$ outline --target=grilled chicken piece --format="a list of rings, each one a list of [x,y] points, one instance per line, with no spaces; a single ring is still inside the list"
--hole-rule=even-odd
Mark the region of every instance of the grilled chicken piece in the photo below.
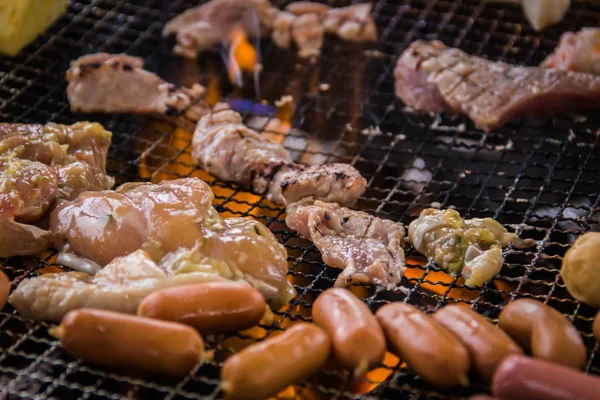
[[[293,163],[289,154],[282,145],[262,137],[255,131],[242,124],[241,114],[229,109],[224,105],[217,105],[213,111],[200,120],[194,133],[192,154],[202,168],[220,179],[235,182],[250,189],[257,194],[264,195],[276,204],[290,204],[307,197],[351,206],[365,190],[366,181],[357,170],[346,164],[332,164],[308,167]]]
[[[104,53],[98,53],[82,57],[72,62],[70,68],[65,75],[69,84],[66,90],[72,111],[108,113],[134,113],[158,117],[174,123],[189,131],[193,130],[196,121],[209,110],[209,106],[203,102],[205,90],[201,85],[195,85],[190,88],[179,87],[165,81],[155,74],[142,69],[144,63],[141,58],[133,57],[122,54],[112,55]]]
[[[288,303],[296,294],[295,289],[287,280],[287,254],[284,248],[267,228],[259,222],[243,218],[225,219],[220,229],[211,230],[190,249],[183,248],[168,254],[157,264],[148,253],[142,250],[137,250],[125,256],[116,258],[94,276],[81,272],[73,272],[46,274],[23,281],[11,295],[8,301],[24,316],[33,319],[59,321],[69,311],[80,308],[96,308],[128,313],[135,313],[140,302],[150,293],[165,288],[219,280],[245,281],[261,292],[270,305],[275,310]]]
[[[399,58],[394,72],[396,95],[408,105],[424,111],[433,112],[450,112],[463,114],[469,116],[479,128],[489,131],[500,127],[516,116],[565,112],[575,110],[596,108],[600,106],[600,77],[582,73],[552,70],[535,67],[516,66],[468,55],[460,50],[447,47],[439,41],[429,42],[415,41]]]
[[[334,34],[344,40],[354,42],[369,42],[377,40],[377,32],[375,23],[370,14],[372,9],[372,3],[364,3],[345,7],[331,9],[325,15],[324,26],[327,33]]]
[[[417,251],[436,262],[440,267],[452,273],[462,272],[466,285],[470,287],[479,287],[494,278],[499,272],[503,264],[502,249],[512,243],[517,247],[527,248],[534,243],[530,240],[522,240],[513,233],[508,233],[506,229],[496,221],[490,218],[464,220],[456,210],[450,210],[425,209],[420,216],[409,225],[408,235],[412,244]]]
[[[227,41],[234,29],[241,27],[251,38],[262,35],[271,30],[278,9],[272,6],[268,0],[213,0],[196,8],[189,9],[167,23],[163,31],[163,36],[167,37],[175,34],[177,42],[173,53],[190,58],[195,59],[199,52]]]
[[[323,260],[326,264],[343,270],[334,285],[343,287],[357,283],[370,283],[380,285],[390,290],[398,285],[406,269],[403,242],[405,231],[401,224],[381,219],[360,211],[354,211],[336,204],[317,201],[313,204],[300,202],[287,207],[286,225],[313,242],[322,254]]]
[[[104,190],[110,188],[114,181],[105,172],[106,156],[112,135],[97,124],[78,123],[70,126],[54,124],[42,125],[0,124],[0,257],[35,254],[45,249],[48,244],[49,233],[40,227],[46,225],[46,218],[50,209],[61,199],[70,200],[85,190]]]
[[[585,28],[576,33],[568,32],[563,34],[557,47],[553,53],[541,64],[541,67],[548,68],[552,68],[565,71],[575,71],[600,75],[600,28]]]

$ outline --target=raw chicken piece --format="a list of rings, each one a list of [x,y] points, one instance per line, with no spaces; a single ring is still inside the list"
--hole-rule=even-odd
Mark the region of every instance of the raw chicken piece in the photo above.
[[[543,114],[548,114],[600,107],[600,78],[589,74],[552,70],[535,67],[516,66],[468,55],[460,50],[447,47],[439,41],[430,42],[416,41],[400,56],[394,72],[396,95],[408,105],[427,112],[448,112],[464,114],[470,117],[478,127],[489,131],[500,127],[516,116]]]
[[[11,295],[8,301],[24,316],[31,319],[59,321],[69,311],[80,308],[96,308],[128,313],[135,313],[140,302],[150,293],[165,288],[219,280],[232,280],[246,282],[261,292],[270,305],[275,310],[288,303],[296,294],[295,289],[287,280],[287,254],[284,248],[267,228],[259,222],[243,218],[226,219],[219,229],[210,231],[191,249],[182,248],[165,256],[158,264],[144,250],[137,250],[125,256],[116,258],[94,276],[81,272],[73,272],[46,274],[23,281]]]
[[[399,283],[406,269],[403,242],[405,231],[401,224],[388,220],[383,220],[363,212],[351,210],[332,203],[317,201],[312,204],[297,203],[287,207],[286,225],[313,242],[321,253],[326,264],[343,270],[334,285],[343,287],[357,283],[370,283],[380,285],[390,290],[394,289]]]
[[[81,194],[76,201],[61,204],[52,214],[50,220],[50,229],[56,238],[56,247],[64,253],[74,255],[97,265],[96,270],[112,261],[116,257],[123,256],[142,248],[146,250],[158,261],[165,253],[175,251],[181,247],[192,248],[197,240],[203,237],[205,229],[219,222],[220,218],[212,206],[213,194],[209,186],[196,177],[162,182],[158,185],[146,183],[128,183],[121,186],[114,191],[92,192]],[[77,265],[71,265],[64,257],[61,261],[76,269]]]
[[[78,123],[70,126],[54,124],[42,125],[0,124],[0,227],[0,257],[10,257],[16,255],[29,255],[38,253],[48,246],[49,233],[41,227],[46,225],[48,213],[58,200],[75,198],[80,192],[88,190],[102,190],[110,188],[114,181],[105,172],[106,156],[112,135],[97,124],[85,123]]]
[[[325,201],[338,202],[345,205],[352,205],[364,191],[367,182],[354,167],[344,164],[331,164],[308,167],[293,163],[289,154],[281,144],[270,141],[251,129],[242,124],[242,118],[240,114],[221,105],[217,105],[212,113],[205,116],[200,120],[194,133],[192,154],[203,169],[221,179],[235,182],[250,189],[257,194],[265,194],[267,198],[278,204],[290,204],[307,197]]]
[[[161,118],[179,125],[183,128],[191,131],[199,118],[209,110],[209,106],[203,101],[205,90],[201,85],[195,85],[190,88],[179,87],[173,84],[168,83],[155,74],[143,69],[143,59],[122,54],[110,55],[103,52],[82,57],[72,62],[65,76],[68,82],[67,93],[72,111],[89,112],[116,113],[134,113],[148,115]]]
[[[180,273],[158,265],[142,249],[123,257],[117,258],[94,276],[80,272],[50,273],[24,280],[13,292],[8,300],[22,316],[37,320],[47,320],[59,322],[65,314],[72,310],[82,308],[96,308],[134,314],[140,302],[152,292],[165,288],[200,283],[228,278],[202,272],[190,272]]]
[[[268,0],[213,0],[196,8],[189,9],[167,23],[163,31],[163,36],[176,35],[177,43],[174,49],[175,54],[194,59],[201,51],[227,41],[235,28],[242,27],[248,36],[254,37],[262,35],[271,29],[278,9],[272,6]]]
[[[510,233],[496,221],[490,218],[464,220],[456,210],[450,210],[425,209],[420,216],[409,225],[408,235],[412,244],[417,251],[436,262],[440,267],[452,273],[457,273],[461,272],[467,286],[472,287],[481,286],[495,277],[499,272],[503,264],[502,249],[512,243],[517,247],[528,247],[532,245],[532,241],[519,239],[514,233]]]
[[[600,75],[600,28],[585,28],[576,33],[568,32],[563,34],[557,47],[553,53],[541,64],[541,67],[548,68],[552,68],[565,71],[573,71],[582,72]]]

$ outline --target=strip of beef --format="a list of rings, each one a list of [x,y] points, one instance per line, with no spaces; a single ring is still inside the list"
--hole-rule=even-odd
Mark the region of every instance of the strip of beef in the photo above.
[[[253,37],[263,36],[271,32],[273,41],[280,47],[288,49],[293,39],[297,46],[299,56],[305,58],[319,55],[321,50],[325,33],[334,34],[344,40],[356,42],[375,41],[377,36],[375,23],[370,15],[372,4],[368,3],[339,8],[332,8],[323,4],[303,1],[291,3],[282,11],[273,6],[268,0],[213,0],[196,8],[191,9],[172,19],[163,30],[163,36],[175,35],[177,42],[173,53],[190,58],[196,58],[199,52],[230,40],[233,30],[241,27],[248,36]]]
[[[175,34],[177,42],[173,53],[195,59],[199,52],[225,42],[229,39],[234,29],[241,27],[250,36],[254,37],[266,34],[271,28],[278,9],[271,5],[268,0],[213,0],[198,7],[190,9],[179,15],[167,23],[163,31],[163,36],[167,37]]]
[[[468,115],[480,129],[489,130],[499,128],[514,117],[539,114],[550,115],[554,113],[596,108],[600,107],[600,78],[589,74],[512,65],[500,62],[493,62],[479,57],[471,56],[458,49],[447,47],[439,41],[430,42],[416,41],[400,56],[394,72],[396,95],[408,105],[427,112],[448,112]]]
[[[9,124],[0,124],[0,257],[35,254],[45,249],[48,244],[49,234],[44,228],[47,223],[47,215],[59,200],[71,200],[84,191],[106,190],[113,185],[114,180],[106,174],[105,168],[107,151],[111,140],[111,133],[106,131],[98,124],[84,122],[68,126],[55,124],[41,125]]]
[[[334,285],[343,287],[357,283],[373,283],[391,290],[398,285],[406,269],[403,242],[405,231],[401,224],[392,221],[378,218],[364,212],[351,210],[336,204],[317,201],[311,204],[298,203],[287,207],[286,225],[313,242],[321,253],[326,264],[343,270]]]
[[[573,71],[582,72],[600,75],[600,28],[585,28],[576,33],[570,32],[564,33],[561,38],[559,44],[555,50],[541,65],[541,67],[548,68],[552,68],[565,71]]]
[[[241,115],[223,105],[217,105],[213,111],[201,118],[194,133],[192,154],[202,168],[222,180],[235,182],[267,198],[277,204],[287,205],[308,197],[318,200],[340,203],[346,205],[352,205],[365,190],[366,181],[355,168],[347,164],[331,164],[308,167],[293,163],[289,154],[281,144],[270,141],[243,124]]]
[[[66,74],[66,78],[69,83],[67,93],[72,111],[108,113],[134,113],[157,117],[175,123],[183,128],[191,131],[196,121],[210,109],[203,101],[205,89],[200,85],[195,85],[190,88],[180,87],[166,82],[155,74],[143,69],[143,59],[122,54],[110,55],[103,52],[82,57],[72,62],[70,68]]]

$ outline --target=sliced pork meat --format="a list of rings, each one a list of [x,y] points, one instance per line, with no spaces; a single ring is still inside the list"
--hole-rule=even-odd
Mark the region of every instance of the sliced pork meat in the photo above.
[[[500,62],[494,62],[467,54],[455,48],[449,48],[439,41],[430,42],[416,41],[400,56],[394,72],[396,95],[408,105],[427,112],[448,112],[468,115],[480,129],[492,130],[500,127],[513,118],[519,116],[560,113],[576,110],[598,108],[600,104],[600,78],[589,74],[532,67],[516,66]]]
[[[66,76],[68,82],[67,93],[69,102],[73,111],[107,113],[133,113],[157,117],[177,124],[186,129],[192,131],[196,121],[210,108],[203,100],[205,89],[200,85],[195,85],[190,88],[180,87],[166,82],[155,74],[143,69],[143,59],[120,54],[112,55],[104,53],[98,53],[82,57],[72,62]]]
[[[287,207],[286,223],[292,229],[313,242],[321,253],[326,264],[343,270],[334,285],[343,287],[357,283],[368,283],[380,285],[391,290],[398,285],[406,269],[403,242],[405,231],[401,224],[388,220],[384,220],[360,211],[351,210],[334,203],[326,203],[317,201],[312,204],[297,203]]]
[[[111,138],[110,132],[106,132],[99,124],[78,123],[70,126],[54,124],[42,125],[8,124],[0,124],[0,226],[0,257],[35,254],[45,249],[48,244],[49,233],[43,229],[47,222],[48,212],[61,200],[71,200],[83,191],[109,189],[113,184],[113,179],[107,176],[105,171],[106,157]]]
[[[192,146],[192,154],[202,168],[220,179],[237,183],[250,189],[257,194],[264,195],[274,203],[286,205],[307,197],[319,200],[336,202],[346,205],[352,205],[365,190],[366,181],[355,168],[346,164],[332,164],[308,167],[293,163],[289,154],[281,144],[270,141],[243,124],[241,115],[223,105],[218,105],[214,110],[199,121],[194,134]]]
[[[234,29],[241,28],[251,37],[263,35],[270,31],[278,11],[268,0],[213,0],[196,8],[189,9],[167,23],[163,31],[165,37],[175,35],[177,42],[173,53],[195,59],[199,52],[225,42],[229,40]]]
[[[600,75],[600,28],[585,28],[576,33],[568,32],[563,34],[557,47],[553,53],[540,65],[545,68],[551,68],[566,71],[575,71]]]

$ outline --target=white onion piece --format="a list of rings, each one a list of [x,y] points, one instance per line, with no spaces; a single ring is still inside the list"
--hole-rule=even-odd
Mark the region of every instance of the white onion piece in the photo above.
[[[102,269],[100,265],[94,262],[89,260],[70,253],[60,253],[57,257],[57,263],[61,264],[70,268],[76,271],[86,273],[90,275],[94,275]]]
[[[566,13],[570,5],[570,0],[522,0],[522,6],[526,17],[535,30],[539,31],[550,25],[560,22]]]

